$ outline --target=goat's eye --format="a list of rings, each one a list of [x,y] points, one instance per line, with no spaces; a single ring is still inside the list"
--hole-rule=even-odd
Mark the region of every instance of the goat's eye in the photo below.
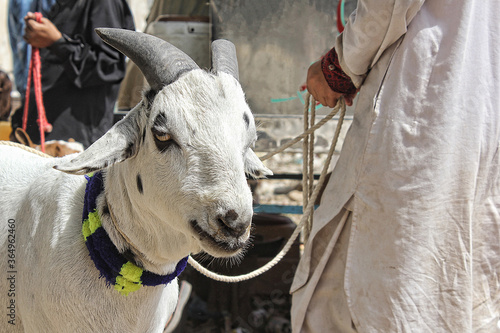
[[[167,134],[159,134],[155,133],[154,135],[157,140],[163,142],[165,142],[171,140],[171,135]]]
[[[175,143],[175,142],[171,134],[168,134],[167,132],[162,129],[158,129],[154,127],[151,129],[153,135],[155,144],[159,151],[163,152],[165,151]]]

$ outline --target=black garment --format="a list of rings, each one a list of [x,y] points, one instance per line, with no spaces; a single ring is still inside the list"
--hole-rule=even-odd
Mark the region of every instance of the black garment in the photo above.
[[[125,0],[58,0],[51,9],[48,17],[64,36],[47,49],[40,49],[43,97],[48,121],[53,125],[53,131],[46,134],[46,140],[73,138],[87,147],[101,136],[113,125],[113,112],[120,84],[125,74],[125,57],[113,48],[102,41],[95,32],[94,28],[105,27],[135,29],[131,12]],[[38,118],[33,87],[32,85],[29,105],[28,126],[27,131],[33,142],[39,142],[40,136],[36,122]],[[16,113],[12,120],[13,128],[22,126],[23,105]]]

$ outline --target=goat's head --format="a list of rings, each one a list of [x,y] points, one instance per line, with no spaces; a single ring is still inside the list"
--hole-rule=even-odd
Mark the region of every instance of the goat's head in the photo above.
[[[161,39],[137,32],[115,29],[98,29],[99,35],[108,43],[122,52],[137,64],[145,76],[151,88],[145,92],[143,100],[123,119],[84,152],[69,160],[63,160],[54,168],[73,174],[83,174],[107,168],[108,175],[119,173],[123,184],[120,189],[126,191],[132,205],[137,209],[181,233],[194,250],[203,250],[216,257],[230,256],[238,253],[248,240],[252,214],[252,198],[244,173],[259,177],[271,173],[260,161],[251,148],[256,139],[255,123],[239,83],[235,49],[232,43],[220,40],[213,43],[213,69],[211,73],[202,70],[184,53]],[[161,226],[155,226],[155,230],[161,230]]]

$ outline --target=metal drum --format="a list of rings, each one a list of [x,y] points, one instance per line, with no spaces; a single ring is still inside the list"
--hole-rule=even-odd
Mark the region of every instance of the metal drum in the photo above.
[[[210,69],[210,40],[211,36],[209,18],[208,16],[189,16],[166,15],[158,17],[156,21],[152,22],[147,28],[146,33],[156,36],[168,42],[177,47],[188,55],[202,68]]]

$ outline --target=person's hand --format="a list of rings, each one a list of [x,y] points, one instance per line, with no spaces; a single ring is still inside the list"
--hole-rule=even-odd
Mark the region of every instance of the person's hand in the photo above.
[[[351,106],[356,95],[356,93],[349,95],[344,95],[341,93],[336,92],[331,89],[326,80],[322,71],[321,60],[316,62],[309,67],[307,77],[307,89],[316,100],[323,105],[327,106],[332,108],[336,106],[338,99],[342,96],[344,96],[345,101],[348,106]]]
[[[23,37],[26,42],[30,44],[34,47],[41,48],[45,48],[51,46],[55,42],[62,37],[61,33],[51,21],[46,18],[42,18],[40,23],[36,21],[35,13],[28,12],[24,18],[25,22],[25,33]]]

